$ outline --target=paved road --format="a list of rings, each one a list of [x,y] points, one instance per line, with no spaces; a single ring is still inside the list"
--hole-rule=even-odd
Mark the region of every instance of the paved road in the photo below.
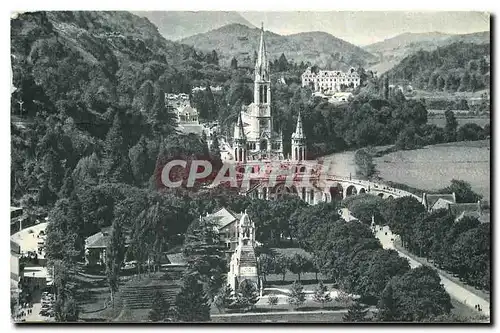
[[[453,298],[474,310],[474,305],[479,304],[482,309],[482,314],[490,316],[490,303],[454,282],[439,274],[442,283],[445,289]],[[420,266],[421,264],[415,260],[394,248],[393,241],[390,239],[394,237],[389,228],[386,225],[381,231],[379,225],[376,228],[376,236],[380,241],[383,247],[383,248],[396,250],[401,257],[408,259],[410,266],[413,268]]]
[[[49,322],[54,321],[53,317],[41,316],[39,313],[41,309],[41,298],[40,291],[35,291],[33,295],[33,304],[32,313],[27,315],[26,318],[26,322]]]
[[[257,313],[253,312],[243,313],[238,313],[216,314],[211,314],[211,317],[230,317],[237,316],[235,317],[252,316],[257,316],[274,315],[272,316],[279,315],[302,314],[315,314],[342,313],[346,313],[349,311],[346,309],[341,309],[343,310],[327,311],[323,310],[313,311],[287,311],[277,312]]]

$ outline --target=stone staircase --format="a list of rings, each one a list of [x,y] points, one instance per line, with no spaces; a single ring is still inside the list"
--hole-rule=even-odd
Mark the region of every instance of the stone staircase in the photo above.
[[[160,291],[169,303],[173,304],[176,295],[180,289],[180,280],[183,274],[183,270],[177,269],[162,273],[155,273],[150,276],[146,275],[144,279],[135,281],[124,286],[120,292],[120,296],[127,308],[132,310],[139,309],[149,309],[151,308],[155,292]]]
[[[257,262],[254,249],[251,245],[243,245],[241,248],[240,262],[240,266],[243,267],[256,267],[257,263]]]

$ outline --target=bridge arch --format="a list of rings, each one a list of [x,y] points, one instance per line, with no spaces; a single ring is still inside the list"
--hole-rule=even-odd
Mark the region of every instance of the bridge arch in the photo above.
[[[388,199],[393,199],[395,198],[391,195],[389,195]]]
[[[343,194],[344,190],[341,184],[337,182],[336,184],[335,182],[334,186],[331,186],[329,190],[330,197],[332,201],[337,200],[342,200],[343,198]]]
[[[378,197],[382,198],[384,197],[384,193],[378,193],[377,196],[380,196]]]
[[[357,194],[357,190],[355,186],[353,185],[351,185],[346,188],[346,197],[348,196],[355,195]]]
[[[270,192],[273,194],[275,198],[279,198],[287,194],[298,195],[298,192],[295,186],[288,186],[284,183],[280,183],[273,187]]]
[[[366,192],[365,188],[362,187],[359,191],[359,194],[365,194]]]

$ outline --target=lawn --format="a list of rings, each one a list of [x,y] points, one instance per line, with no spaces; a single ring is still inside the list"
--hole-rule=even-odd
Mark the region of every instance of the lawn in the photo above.
[[[482,195],[486,200],[490,200],[490,140],[470,142],[459,142],[428,146],[421,149],[394,152],[374,159],[380,177],[386,180],[404,184],[425,190],[437,190],[448,186],[453,178],[470,182],[473,190]]]
[[[328,323],[336,322],[338,323],[342,322],[343,313],[331,313],[327,312],[325,313],[300,313],[278,314],[267,314],[248,316],[217,317],[211,317],[211,323]]]

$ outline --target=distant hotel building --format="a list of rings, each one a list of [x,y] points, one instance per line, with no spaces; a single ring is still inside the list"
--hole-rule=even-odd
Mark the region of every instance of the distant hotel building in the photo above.
[[[354,68],[349,69],[347,73],[340,71],[330,71],[320,70],[316,73],[311,70],[311,66],[301,75],[302,81],[302,87],[311,86],[315,91],[328,92],[336,92],[341,91],[341,85],[343,85],[347,88],[355,88],[360,85],[360,77]]]

